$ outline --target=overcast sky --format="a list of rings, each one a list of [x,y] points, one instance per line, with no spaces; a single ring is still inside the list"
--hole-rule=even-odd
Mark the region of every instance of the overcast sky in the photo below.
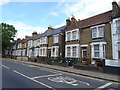
[[[0,16],[0,22],[2,22],[10,24],[14,26],[18,31],[16,38],[21,38],[21,39],[25,37],[25,35],[30,35],[31,37],[31,33],[34,31],[36,31],[39,33],[43,33],[47,28],[50,25],[56,28],[64,25],[67,18],[72,16],[73,14],[76,18],[81,20],[97,14],[102,13],[108,11],[112,9],[112,4],[113,0],[81,0],[76,0],[78,2],[73,2],[74,0],[37,0],[22,0],[22,3],[21,0],[2,0],[2,3],[0,0],[0,13],[2,13]],[[120,1],[120,0],[114,0],[115,1],[117,2]]]

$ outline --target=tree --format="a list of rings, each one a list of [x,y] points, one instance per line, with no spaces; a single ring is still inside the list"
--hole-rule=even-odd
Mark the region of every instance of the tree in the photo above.
[[[11,42],[14,41],[14,38],[17,32],[17,31],[13,25],[10,25],[5,23],[2,23],[0,24],[0,31],[2,31],[2,32],[0,32],[0,35],[2,35],[2,54],[5,54],[5,50],[6,50],[11,47]],[[1,36],[0,37],[1,37]]]

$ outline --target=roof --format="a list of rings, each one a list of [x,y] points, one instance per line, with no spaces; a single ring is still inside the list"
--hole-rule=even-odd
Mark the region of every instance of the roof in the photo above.
[[[61,33],[62,30],[66,29],[66,26],[62,26],[62,27],[57,28],[52,31],[52,34],[49,35],[53,35]]]
[[[47,30],[42,34],[43,38],[45,36],[49,36],[54,35],[60,33],[62,33],[60,32],[66,28],[66,26],[63,26],[52,30]]]
[[[38,34],[35,36],[33,36],[27,40],[34,40],[39,39],[42,35],[43,34]]]
[[[83,28],[95,25],[105,23],[110,21],[111,17],[112,10],[108,11],[97,15],[95,16],[93,16],[89,18],[79,21],[79,27],[82,28]]]
[[[73,20],[75,21],[71,21],[70,27],[69,25],[68,28],[65,30],[72,30],[80,27],[79,26],[79,25],[77,20]]]

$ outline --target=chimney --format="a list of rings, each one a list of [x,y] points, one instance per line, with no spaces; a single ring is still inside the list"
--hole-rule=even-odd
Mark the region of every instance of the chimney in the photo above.
[[[113,13],[114,15],[117,11],[118,13],[118,11],[120,8],[115,0],[114,2],[113,0],[112,5]]]
[[[17,41],[22,39],[18,38]]]
[[[75,16],[72,15],[71,21],[74,22],[72,21],[76,21]]]
[[[50,24],[48,27],[48,30],[53,30],[52,26]]]
[[[37,32],[33,32],[32,35],[32,36],[36,36],[37,34]]]
[[[30,36],[25,36],[25,40],[26,39],[30,38]]]
[[[66,26],[69,26],[71,23],[69,16],[67,20],[66,18]]]

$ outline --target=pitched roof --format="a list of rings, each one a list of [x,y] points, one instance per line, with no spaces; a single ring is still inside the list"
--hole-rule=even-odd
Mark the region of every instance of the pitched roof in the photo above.
[[[34,40],[39,39],[42,35],[43,34],[38,34],[35,36],[30,36],[32,37],[27,40]]]
[[[72,30],[80,27],[79,26],[79,25],[77,20],[73,20],[75,21],[71,21],[70,27],[69,25],[68,28],[65,30]]]
[[[42,34],[43,38],[45,36],[49,36],[54,35],[59,33],[67,27],[65,26],[64,26],[51,30],[47,30]]]
[[[50,35],[53,35],[61,33],[61,31],[65,29],[66,27],[67,26],[64,26],[54,29]]]
[[[93,16],[89,18],[79,21],[79,27],[82,28],[83,28],[95,25],[105,23],[110,21],[111,17],[112,10],[108,11],[97,15],[95,16]]]

